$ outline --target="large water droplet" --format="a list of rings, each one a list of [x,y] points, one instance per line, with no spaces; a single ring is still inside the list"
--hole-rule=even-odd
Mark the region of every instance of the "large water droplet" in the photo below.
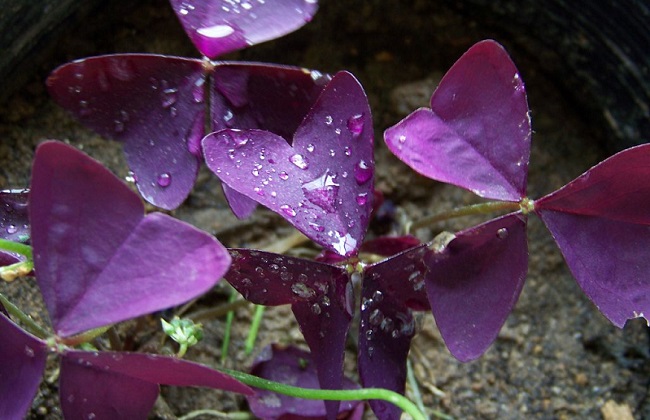
[[[373,169],[367,165],[367,164],[364,160],[360,160],[354,167],[354,176],[357,183],[361,185],[367,182],[372,178],[373,174]]]
[[[172,179],[170,174],[168,173],[163,173],[158,176],[157,181],[158,185],[163,188],[168,187],[171,183]]]
[[[340,233],[335,231],[331,231],[328,235],[332,237],[331,243],[333,248],[341,255],[346,256],[351,253],[356,249],[357,240],[353,238],[350,234],[341,235]]]
[[[339,188],[339,184],[335,180],[336,176],[326,171],[323,175],[313,180],[302,185],[302,190],[305,196],[308,200],[322,208],[329,213],[333,213],[336,209]]]
[[[364,126],[364,118],[363,114],[358,114],[349,118],[347,122],[347,127],[350,132],[355,139],[363,132]]]
[[[307,159],[303,156],[299,154],[293,154],[289,159],[291,163],[292,163],[296,166],[301,169],[307,169],[309,165],[309,163]]]
[[[218,24],[220,25],[215,25],[207,27],[199,28],[196,33],[206,37],[215,39],[216,38],[222,38],[227,37],[231,35],[235,32],[234,28],[228,25],[222,24]]]
[[[295,217],[297,213],[296,212],[292,207],[286,204],[282,205],[281,204],[280,208],[284,214],[285,214],[291,217]]]
[[[313,289],[301,282],[298,282],[291,285],[291,289],[293,293],[300,297],[304,299],[309,299],[313,298],[316,294],[316,293]]]
[[[508,237],[509,233],[507,229],[508,228],[501,228],[499,229],[498,229],[496,234],[499,239],[505,239]]]

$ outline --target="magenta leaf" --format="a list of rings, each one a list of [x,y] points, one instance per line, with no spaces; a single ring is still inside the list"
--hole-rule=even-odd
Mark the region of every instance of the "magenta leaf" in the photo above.
[[[146,200],[164,209],[174,209],[183,202],[194,184],[200,161],[199,139],[203,137],[204,114],[205,110],[204,95],[205,71],[200,60],[144,54],[120,54],[83,59],[61,66],[52,73],[47,81],[49,91],[57,103],[72,113],[75,118],[101,135],[122,142],[127,160],[139,191]]]
[[[641,145],[621,152],[600,163],[562,188],[536,201],[535,208],[557,242],[571,271],[585,293],[612,323],[622,328],[627,319],[643,317],[648,321],[650,312],[650,261],[646,252],[650,247],[650,183],[650,145]]]
[[[145,217],[142,202],[127,186],[97,162],[71,147],[59,142],[47,142],[38,146],[32,172],[32,187],[29,204],[35,267],[38,281],[56,333],[61,336],[68,336],[182,303],[206,291],[215,284],[228,268],[231,259],[224,247],[210,235],[180,221],[159,213],[153,213]]]
[[[25,332],[5,316],[4,312],[0,310],[0,419],[23,419],[36,393],[44,371],[47,354],[47,347],[45,343]]]
[[[340,389],[343,378],[343,364],[345,341],[351,320],[353,300],[351,283],[344,268],[308,260],[260,251],[243,249],[231,249],[232,266],[224,278],[249,301],[257,304],[270,305],[292,304],[292,309],[307,343],[310,347],[322,389]],[[326,402],[329,415],[335,415],[338,409],[338,402]]]
[[[525,196],[528,163],[530,150],[531,128],[524,85],[515,66],[504,49],[491,39],[473,45],[452,67],[443,78],[431,99],[431,109],[420,108],[385,132],[385,141],[391,151],[401,160],[418,172],[430,178],[465,188],[482,197],[508,201],[518,201]]]
[[[362,288],[360,321],[358,345],[358,365],[362,385],[367,388],[384,388],[404,395],[407,368],[406,363],[412,337],[415,333],[415,323],[411,312],[398,297],[382,289],[373,277],[379,270],[371,270],[365,274]],[[385,401],[377,400],[370,400],[370,406],[379,420],[400,419],[401,409]],[[400,272],[394,278],[396,284],[402,280],[408,281]],[[382,274],[388,275],[389,270],[385,270]],[[425,290],[420,290],[423,295]]]
[[[424,255],[428,270],[425,281],[427,294],[436,323],[449,350],[460,361],[470,361],[480,356],[496,338],[499,331],[515,304],[522,289],[527,271],[528,258],[526,232],[526,217],[518,213],[512,213],[457,233],[455,238],[441,252],[430,252]]]
[[[316,370],[310,353],[293,346],[283,348],[276,344],[264,348],[250,370],[252,374],[265,379],[299,387],[316,389],[320,388]],[[251,411],[256,417],[271,420],[275,419],[292,420],[310,419],[314,420],[326,418],[323,402],[318,400],[307,400],[283,395],[264,390],[259,390],[252,396],[247,397]],[[343,401],[339,409],[337,419],[361,420],[363,411],[363,405],[356,401]],[[344,377],[342,389],[356,389],[359,385]]]
[[[312,19],[317,10],[317,0],[277,0],[265,2],[256,0],[246,1],[217,0],[209,1],[170,0],[172,6],[186,32],[197,49],[204,55],[211,58],[249,46],[280,37],[301,27]]]
[[[26,242],[29,238],[29,226],[27,204],[28,202],[29,190],[2,190],[0,193],[0,238],[11,241],[18,242]]]
[[[289,146],[284,138],[274,133],[258,130],[223,130],[209,135],[202,141],[207,165],[222,181],[232,188],[277,212],[307,236],[326,248],[346,256],[354,254],[364,238],[372,207],[373,171],[373,137],[370,111],[366,96],[358,81],[348,72],[339,72],[327,85],[294,135],[293,144]]]

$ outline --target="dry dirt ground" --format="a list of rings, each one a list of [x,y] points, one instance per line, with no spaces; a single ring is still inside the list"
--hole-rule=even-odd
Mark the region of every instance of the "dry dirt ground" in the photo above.
[[[394,2],[328,1],[324,1],[314,21],[296,34],[231,55],[226,58],[293,64],[329,72],[348,68],[362,81],[372,104],[376,134],[377,186],[407,219],[414,220],[445,208],[478,201],[471,194],[420,177],[390,155],[382,143],[382,131],[402,118],[407,110],[426,103],[438,77],[474,42],[487,37],[495,37],[509,49],[527,84],[534,131],[528,191],[532,199],[554,190],[607,156],[600,146],[600,134],[586,125],[580,111],[528,51],[510,50],[509,41],[482,29],[479,21],[466,21],[447,10],[416,1],[408,6],[396,6]],[[495,343],[482,358],[464,365],[449,355],[429,314],[421,314],[410,356],[423,405],[456,418],[521,419],[650,418],[648,331],[643,320],[630,321],[622,331],[611,325],[586,298],[572,278],[550,236],[540,221],[532,217],[529,223],[530,266],[526,287]],[[127,176],[119,145],[104,140],[75,123],[47,97],[42,81],[50,68],[72,59],[111,52],[151,52],[197,57],[164,0],[145,0],[124,9],[105,6],[106,15],[92,15],[83,22],[71,22],[45,60],[35,65],[33,78],[0,109],[0,187],[5,188],[27,186],[34,146],[45,139],[62,139],[100,160],[120,176]],[[293,233],[292,229],[273,213],[260,209],[251,220],[236,221],[225,205],[217,182],[204,169],[189,200],[173,214],[213,233],[227,245],[262,248]],[[198,409],[215,409],[227,412],[247,410],[241,398],[213,391],[165,388],[152,416],[156,418],[173,418]],[[303,341],[288,308],[270,308],[265,315],[255,351],[272,342],[299,343]],[[212,365],[218,364],[223,336],[224,316],[205,321],[205,340],[188,352],[188,357]],[[245,369],[254,357],[243,354],[243,344],[250,322],[251,306],[237,309],[228,367]],[[57,385],[48,370],[48,381],[40,389],[28,418],[60,418],[55,397]],[[15,299],[36,317],[42,316],[37,293],[30,280],[0,285],[0,290]],[[481,220],[462,219],[415,232],[422,240],[430,240],[439,229],[460,229]],[[222,286],[198,301],[192,311],[224,304],[227,292]],[[143,320],[136,341],[155,346],[159,337],[145,331],[157,329],[155,319]],[[349,343],[347,371],[354,378],[354,343]],[[378,234],[385,226],[374,225],[368,237]],[[407,395],[414,398],[414,389],[408,386]],[[136,331],[132,324],[121,331]]]

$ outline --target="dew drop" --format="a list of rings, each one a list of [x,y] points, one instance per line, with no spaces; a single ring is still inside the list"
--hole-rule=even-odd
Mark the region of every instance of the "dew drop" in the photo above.
[[[316,315],[320,315],[322,311],[322,310],[319,304],[317,303],[313,303],[311,306],[311,312]]]
[[[368,320],[370,324],[376,326],[381,324],[384,319],[384,315],[383,314],[379,309],[374,309],[369,316]]]
[[[407,139],[405,135],[400,135],[398,139],[398,143],[400,144],[404,144],[405,143]]]
[[[313,222],[309,222],[309,225],[314,231],[318,232],[322,232],[324,231],[324,227],[323,226]]]
[[[31,358],[34,357],[35,353],[33,349],[30,347],[26,345],[24,349],[24,354]]]
[[[293,293],[300,297],[304,299],[309,299],[313,298],[316,294],[316,293],[313,289],[301,282],[298,282],[291,285],[291,289]]]
[[[357,204],[361,206],[362,206],[366,205],[368,200],[367,195],[369,194],[365,193],[361,193],[357,195],[356,200]]]
[[[218,24],[220,25],[215,25],[207,27],[199,28],[196,33],[206,37],[215,39],[227,37],[231,35],[235,32],[234,28],[228,25],[222,24]]]
[[[363,114],[358,114],[349,118],[347,122],[347,129],[352,133],[353,138],[357,138],[363,132],[364,126],[364,119]]]
[[[18,230],[18,229],[15,225],[11,224],[7,226],[6,230],[7,234],[13,234],[17,232]]]
[[[175,104],[178,98],[178,90],[174,88],[163,89],[162,100],[162,104],[163,108],[168,108]]]
[[[114,123],[114,130],[116,133],[120,133],[124,132],[125,126],[123,122],[119,120],[115,120]]]
[[[292,163],[299,168],[304,170],[308,168],[309,164],[307,159],[303,156],[299,154],[293,154],[289,159],[291,163]]]
[[[296,212],[292,207],[286,204],[282,205],[281,204],[280,208],[284,214],[285,214],[291,217],[295,217],[297,213]]]
[[[287,180],[289,177],[288,173],[284,171],[283,171],[278,174],[280,175],[278,175],[281,180]]]
[[[172,178],[171,180],[171,175],[168,173],[163,173],[158,176],[157,181],[158,185],[163,188],[167,187],[171,184]]]
[[[327,171],[324,174],[317,178],[302,185],[302,190],[306,198],[312,203],[317,205],[326,211],[332,213],[336,211],[337,199],[338,198],[339,184],[335,180],[336,176]]]
[[[350,148],[346,146],[344,149],[344,153],[346,156],[350,156],[351,154],[351,150]]]
[[[505,239],[508,237],[509,233],[507,229],[508,228],[501,228],[499,229],[498,229],[496,234],[498,239]]]
[[[331,125],[333,122],[333,117],[331,115],[327,115],[325,118],[325,124],[327,125]]]
[[[391,318],[387,317],[386,317],[381,321],[380,326],[381,330],[388,333],[392,332],[394,328],[394,322]]]
[[[312,144],[308,144],[306,148],[307,151],[309,152],[313,152],[315,150],[315,146]]]
[[[373,172],[372,168],[368,166],[364,160],[360,160],[354,167],[354,175],[356,182],[360,185],[364,184],[370,180],[373,176]]]

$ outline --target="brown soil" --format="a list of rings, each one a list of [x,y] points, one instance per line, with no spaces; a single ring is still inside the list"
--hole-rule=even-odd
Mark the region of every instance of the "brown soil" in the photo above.
[[[642,320],[630,321],[622,331],[611,325],[586,298],[572,278],[554,242],[539,220],[532,218],[529,223],[530,266],[526,287],[494,345],[478,360],[463,365],[447,352],[430,314],[422,314],[410,356],[424,406],[458,418],[514,419],[525,418],[551,419],[620,418],[612,414],[613,401],[639,419],[650,418],[650,361],[647,328]],[[405,116],[404,111],[426,103],[437,78],[475,41],[496,35],[482,30],[479,22],[467,21],[443,8],[435,8],[420,0],[404,7],[381,1],[325,1],[313,22],[293,35],[231,55],[226,58],[294,64],[329,72],[345,69],[352,71],[364,85],[373,107],[376,133],[377,186],[410,221],[454,205],[478,201],[471,194],[420,177],[390,155],[382,143],[383,130]],[[176,55],[197,56],[164,0],[146,0],[122,10],[106,7],[107,16],[94,16],[82,23],[71,23],[44,64],[35,66],[33,78],[0,111],[0,186],[4,188],[28,186],[30,162],[36,145],[46,139],[60,139],[84,150],[124,178],[128,173],[118,144],[104,140],[74,122],[47,97],[42,81],[48,69],[75,58],[109,52],[152,52]],[[605,157],[598,134],[585,124],[579,108],[542,73],[540,66],[529,53],[509,48],[509,39],[498,39],[511,53],[527,83],[534,130],[528,193],[534,199],[559,187]],[[237,221],[228,210],[216,180],[204,169],[188,202],[173,214],[217,235],[225,245],[261,248],[291,234],[294,230],[271,212],[259,209],[251,220]],[[215,391],[168,388],[151,415],[156,418],[173,418],[198,409],[213,409],[228,412],[247,410],[242,398]],[[273,342],[302,343],[301,335],[287,307],[267,309],[256,349]],[[187,353],[190,359],[217,366],[223,337],[224,317],[205,321],[205,339]],[[253,308],[246,306],[237,310],[227,367],[245,369],[253,359],[242,352]],[[0,289],[36,317],[43,316],[32,280],[0,285]],[[49,380],[41,387],[28,418],[60,418],[56,397],[56,381]],[[423,240],[430,240],[439,229],[457,230],[481,220],[463,219],[415,232]],[[195,304],[195,310],[222,304],[226,298],[225,287],[219,287]],[[354,377],[354,346],[350,345],[347,364],[349,375]],[[140,333],[139,340],[154,345],[157,341]],[[409,385],[407,395],[413,399],[415,392]],[[134,331],[131,323],[123,331]]]

